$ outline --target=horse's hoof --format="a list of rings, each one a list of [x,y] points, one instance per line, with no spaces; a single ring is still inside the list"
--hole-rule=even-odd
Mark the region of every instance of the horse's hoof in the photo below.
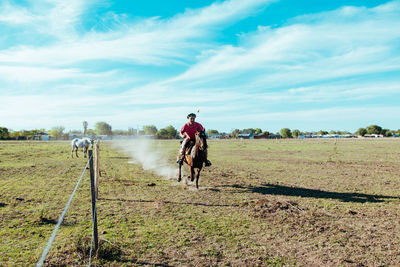
[[[178,178],[177,181],[180,182],[181,182],[181,178]]]

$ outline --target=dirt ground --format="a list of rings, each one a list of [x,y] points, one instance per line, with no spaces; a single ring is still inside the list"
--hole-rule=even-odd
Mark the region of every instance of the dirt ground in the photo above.
[[[118,151],[108,143],[102,144],[100,192],[97,205],[100,246],[97,257],[91,260],[99,266],[138,266],[145,265],[170,266],[400,266],[400,163],[400,139],[373,140],[228,140],[210,141],[209,157],[213,165],[203,170],[200,179],[200,190],[177,182],[174,177],[163,177],[140,164],[130,163],[131,157]],[[0,265],[34,265],[39,258],[87,160],[83,158],[71,159],[67,142],[0,142]],[[91,238],[91,214],[89,180],[86,173],[47,258],[46,265],[87,265]],[[162,150],[169,163],[174,166],[179,141],[157,141],[158,149]]]

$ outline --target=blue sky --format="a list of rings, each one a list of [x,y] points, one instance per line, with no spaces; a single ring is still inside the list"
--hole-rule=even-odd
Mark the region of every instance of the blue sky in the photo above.
[[[186,114],[199,111],[198,119],[206,128],[229,132],[233,129],[256,128],[275,132],[285,127],[303,130],[354,130],[373,124],[392,129],[400,129],[400,1],[304,1],[286,0],[168,1],[160,0],[154,1],[34,0],[16,1],[0,1],[0,115],[0,125],[15,130],[41,128],[49,129],[60,125],[69,130],[82,128],[82,121],[87,120],[91,129],[98,120],[108,122],[115,129],[135,128],[151,124],[161,128],[172,125],[179,129],[186,120]]]

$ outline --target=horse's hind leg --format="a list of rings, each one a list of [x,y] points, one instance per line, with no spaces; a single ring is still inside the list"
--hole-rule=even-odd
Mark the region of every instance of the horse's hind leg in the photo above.
[[[197,190],[199,188],[198,183],[201,170],[202,169],[198,169],[197,173],[196,174],[196,179],[195,184]]]

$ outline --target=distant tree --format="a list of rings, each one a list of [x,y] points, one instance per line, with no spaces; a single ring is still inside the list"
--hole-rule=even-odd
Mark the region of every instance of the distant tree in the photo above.
[[[244,129],[240,132],[246,133],[250,133],[254,135],[255,131],[255,129],[251,128],[246,128],[248,129]]]
[[[234,138],[238,138],[238,133],[239,135],[240,131],[239,129],[236,129],[231,132],[231,137]]]
[[[82,131],[80,130],[72,130],[68,133],[73,134],[82,134]]]
[[[366,128],[368,134],[381,134],[382,128],[380,126],[376,125],[371,125]]]
[[[168,125],[170,126],[165,127],[165,129],[167,132],[168,133],[168,137],[172,139],[177,137],[178,133],[177,129],[175,129],[172,125]]]
[[[382,129],[381,134],[387,137],[392,136],[392,132],[388,129]]]
[[[350,135],[352,134],[348,131],[338,131],[337,133],[340,135],[349,135],[350,133]]]
[[[363,135],[367,134],[367,130],[364,128],[359,128],[356,132],[355,134],[359,136],[365,136]]]
[[[282,128],[280,131],[280,136],[281,134],[282,138],[291,138],[292,136],[291,130],[288,128]]]
[[[334,135],[336,134],[336,131],[332,130],[331,131],[330,129],[329,134]]]
[[[9,133],[8,128],[4,127],[0,127],[0,139],[1,139],[5,140],[10,138],[10,134]]]
[[[14,131],[10,132],[10,138],[17,139],[19,137],[23,136],[22,132],[20,131]]]
[[[92,136],[92,135],[96,135],[96,131],[92,129],[87,129],[87,130],[86,134]]]
[[[83,129],[84,127],[83,135],[85,136],[87,132],[88,122],[87,121],[83,121]]]
[[[112,135],[112,126],[105,122],[96,122],[95,127],[95,132],[100,135]]]
[[[53,127],[50,131],[50,135],[56,139],[59,139],[63,137],[64,133],[65,127],[61,126],[55,126],[57,127]]]
[[[292,131],[292,136],[298,138],[296,137],[300,136],[300,130],[296,129]]]
[[[328,133],[328,131],[322,130],[320,130],[320,132],[319,130],[317,134],[320,135],[327,135]]]
[[[177,131],[174,127],[170,125],[156,132],[156,136],[159,138],[164,138],[171,139],[176,138],[177,135]]]
[[[127,131],[116,129],[118,130],[113,130],[112,133],[114,135],[127,135]]]
[[[255,128],[254,130],[254,134],[261,134],[262,133],[262,129],[258,128]]]
[[[144,127],[143,125],[143,130],[145,135],[154,135],[156,134],[158,130],[157,130],[156,126],[152,125],[145,125]]]
[[[22,130],[22,136],[24,136],[28,138],[28,139],[32,139],[35,135],[37,135],[41,132],[45,130],[43,129],[35,129],[31,130]]]
[[[209,136],[214,134],[218,135],[220,133],[218,131],[213,129],[209,129],[208,131],[207,129],[207,135]]]
[[[262,134],[266,136],[269,136],[271,133],[268,131],[263,131]]]
[[[161,129],[156,132],[156,136],[159,138],[168,138],[168,133],[166,129],[164,128]]]

